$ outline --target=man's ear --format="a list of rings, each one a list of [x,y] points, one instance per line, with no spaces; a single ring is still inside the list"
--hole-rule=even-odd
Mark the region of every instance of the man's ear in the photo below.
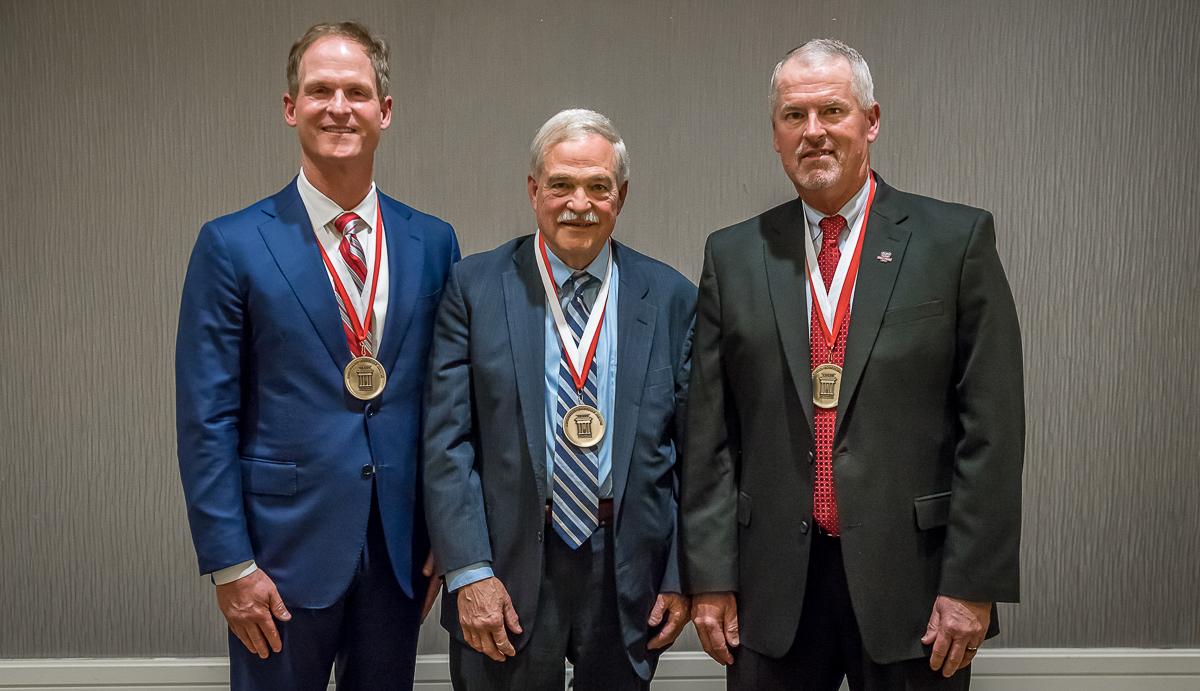
[[[296,115],[295,117],[296,104],[290,93],[285,92],[283,96],[284,112],[285,122],[291,127],[296,127]]]
[[[387,129],[391,122],[393,107],[393,100],[390,95],[381,100],[381,129]]]

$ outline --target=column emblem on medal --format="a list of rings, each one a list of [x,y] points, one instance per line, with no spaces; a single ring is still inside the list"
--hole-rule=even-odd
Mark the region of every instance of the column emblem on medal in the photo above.
[[[817,366],[812,372],[813,390],[813,401],[816,406],[827,409],[837,407],[840,393],[842,369],[831,362]]]
[[[352,360],[344,371],[344,380],[346,388],[350,394],[361,400],[368,400],[377,397],[383,390],[386,384],[386,372],[381,363],[371,357],[359,357]]]
[[[564,434],[573,445],[583,448],[590,448],[596,445],[602,440],[605,433],[605,422],[597,409],[587,405],[578,405],[569,410],[563,418],[563,428]]]

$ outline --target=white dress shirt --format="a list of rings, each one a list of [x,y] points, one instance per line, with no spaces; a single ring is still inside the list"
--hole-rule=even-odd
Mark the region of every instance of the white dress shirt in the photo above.
[[[870,179],[870,174],[865,184],[835,215],[840,215],[847,220],[847,226],[839,235],[838,246],[841,253],[840,266],[842,262],[849,262],[851,258],[846,252],[846,243],[853,229],[864,221],[867,200],[869,195]],[[822,244],[822,232],[819,225],[820,221],[828,216],[817,211],[801,200],[809,238],[813,244],[815,253],[819,256]],[[812,289],[805,290],[807,298],[808,319],[811,324],[812,312]],[[851,294],[848,309],[853,305],[854,291],[854,286],[851,286]]]

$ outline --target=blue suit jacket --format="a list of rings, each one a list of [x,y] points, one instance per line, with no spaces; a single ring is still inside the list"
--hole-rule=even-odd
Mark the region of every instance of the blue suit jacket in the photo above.
[[[388,249],[390,286],[388,313],[378,358],[389,374],[382,396],[366,403],[351,396],[343,385],[343,369],[352,360],[334,295],[306,209],[293,180],[284,190],[241,211],[204,225],[192,254],[183,291],[176,351],[178,454],[189,519],[201,574],[253,559],[273,579],[286,605],[316,609],[334,604],[350,583],[364,546],[374,478],[389,554],[400,586],[412,596],[414,568],[418,569],[428,545],[421,507],[419,465],[422,401],[434,315],[451,266],[460,256],[451,226],[380,194],[380,204]]]
[[[531,235],[463,260],[452,272],[438,316],[431,359],[425,455],[426,509],[435,553],[447,571],[488,560],[511,596],[524,632],[509,637],[520,650],[533,630],[541,581],[547,492],[544,361],[545,297],[533,254]],[[697,288],[671,267],[613,242],[613,259],[619,266],[617,374],[614,413],[609,428],[613,434],[612,473],[614,499],[616,586],[625,647],[635,668],[643,678],[650,678],[647,620],[658,592],[679,590],[675,543],[678,457],[682,452],[691,334]],[[463,641],[455,597],[443,598],[442,624],[455,639]]]

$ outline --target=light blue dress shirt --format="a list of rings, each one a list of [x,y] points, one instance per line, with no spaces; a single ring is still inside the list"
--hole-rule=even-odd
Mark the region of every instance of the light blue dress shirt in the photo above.
[[[606,424],[607,431],[598,448],[600,495],[603,499],[612,497],[611,467],[612,463],[612,428],[617,366],[617,315],[619,272],[618,266],[614,262],[608,288],[609,293],[594,359],[597,374],[598,404],[600,413]],[[554,465],[554,441],[558,423],[556,407],[561,359],[563,350],[553,315],[547,302],[544,331],[545,357],[545,427],[547,479],[547,491],[552,492]],[[479,562],[446,574],[447,586],[450,591],[494,575],[489,562]],[[547,254],[553,279],[560,293],[560,306],[571,296],[561,295],[563,283],[574,273],[548,248]],[[612,245],[606,243],[598,255],[585,269],[597,279],[597,286],[603,282]],[[532,250],[537,251],[536,243],[530,243]]]

